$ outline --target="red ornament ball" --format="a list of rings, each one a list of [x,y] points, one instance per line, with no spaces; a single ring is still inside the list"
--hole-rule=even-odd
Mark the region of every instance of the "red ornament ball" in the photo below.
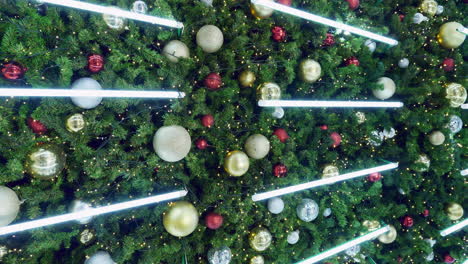
[[[399,256],[397,259],[398,263],[402,263],[403,262],[403,258]]]
[[[449,255],[451,254],[445,254],[444,257],[444,263],[453,263],[457,260],[451,256]]]
[[[332,146],[333,148],[338,147],[341,143],[342,139],[340,134],[336,132],[332,132],[330,135],[331,140],[333,141]]]
[[[30,118],[27,119],[27,123],[30,128],[31,128],[34,133],[41,135],[47,132],[47,127],[39,121],[34,119],[30,117]]]
[[[220,89],[223,83],[222,84],[222,79],[219,73],[209,73],[211,74],[207,75],[204,81],[204,85],[210,90],[216,90]]]
[[[273,168],[273,173],[275,177],[281,178],[286,176],[287,174],[287,167],[283,164],[277,163],[279,164],[274,165]]]
[[[414,222],[413,218],[409,216],[405,216],[402,220],[401,222],[402,224],[405,228],[409,228],[413,226]]]
[[[445,58],[442,64],[442,66],[444,70],[444,71],[448,72],[453,71],[455,67],[455,63],[454,59],[450,58]]]
[[[202,116],[201,121],[202,125],[209,128],[212,126],[213,126],[214,122],[214,117],[212,115],[208,114]]]
[[[277,3],[288,6],[291,6],[292,2],[292,0],[277,0]]]
[[[321,125],[320,128],[322,130],[328,130],[328,126],[326,125]]]
[[[208,228],[211,229],[215,230],[221,227],[223,223],[223,216],[219,214],[212,212],[211,212],[207,214],[205,218],[205,223]]]
[[[375,182],[379,181],[382,177],[381,173],[377,172],[375,172],[370,174],[369,174],[367,178],[370,182]]]
[[[352,10],[354,10],[358,8],[360,3],[359,0],[347,0],[348,4],[349,4],[349,8]]]
[[[1,70],[3,77],[9,80],[15,80],[20,79],[23,77],[26,70],[23,66],[18,63],[14,62],[9,62],[11,63],[4,64]]]
[[[199,139],[195,142],[197,148],[201,150],[203,150],[207,148],[208,147],[208,143],[206,139],[201,138]]]
[[[353,56],[345,60],[345,65],[348,66],[352,64],[353,65],[359,66],[360,64],[359,60],[355,57]]]
[[[404,20],[405,16],[404,14],[400,14],[399,16],[399,20],[402,21]]]
[[[287,130],[281,129],[283,128],[279,128],[275,129],[275,130],[273,134],[277,136],[279,140],[283,143],[286,142],[286,141],[289,137],[286,131]]]
[[[277,42],[284,42],[286,38],[286,31],[283,27],[279,26],[274,26],[271,31],[272,33],[272,38]]]
[[[97,73],[104,69],[104,60],[103,56],[95,54],[88,56],[88,63],[87,67],[89,71],[93,73]]]
[[[428,209],[425,209],[422,213],[422,214],[424,217],[428,217],[430,213]]]
[[[330,33],[328,33],[327,32],[326,37],[323,41],[322,45],[325,46],[331,46],[335,44],[335,42],[334,35]]]

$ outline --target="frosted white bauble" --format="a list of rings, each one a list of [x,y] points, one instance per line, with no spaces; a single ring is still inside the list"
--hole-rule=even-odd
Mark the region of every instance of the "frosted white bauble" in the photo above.
[[[443,144],[445,140],[445,135],[441,132],[439,131],[435,131],[430,134],[429,135],[428,137],[431,144],[437,146]]]
[[[71,89],[75,90],[102,90],[102,88],[100,84],[95,80],[91,78],[81,78],[77,80],[72,84]],[[84,109],[90,109],[94,108],[100,104],[102,100],[102,97],[71,97],[72,102],[77,106]],[[86,91],[82,92],[86,95]]]
[[[400,60],[399,59],[398,66],[401,68],[407,68],[409,65],[409,60],[406,58],[404,58]]]
[[[370,51],[372,54],[375,51],[377,43],[372,40],[368,39],[369,40],[366,40],[364,44]]]
[[[179,58],[189,58],[190,54],[188,47],[182,42],[178,40],[173,40],[168,43],[167,43],[162,52],[165,57],[169,59],[169,61],[174,62],[178,62]]]
[[[268,153],[270,149],[270,143],[268,139],[264,136],[260,134],[255,134],[250,136],[249,136],[246,141],[245,146],[246,153],[252,158],[257,159],[261,159],[265,157]]]
[[[283,108],[281,107],[276,107],[275,106],[274,111],[272,114],[273,117],[279,119],[283,118],[284,114],[285,113]]]
[[[377,83],[383,85],[383,90],[379,88],[373,89],[373,93],[376,98],[383,100],[388,99],[393,96],[396,90],[396,86],[393,80],[387,77],[380,77]]]
[[[20,202],[18,197],[14,191],[9,188],[4,186],[0,186],[0,227],[6,226],[7,225],[14,221],[15,217],[16,218],[20,208]]]
[[[172,126],[164,126],[158,129],[154,136],[153,143],[154,149],[159,157],[164,160],[168,162],[176,162],[181,160],[186,157],[190,150],[191,146],[191,138],[187,130],[181,126],[174,125]]]
[[[198,46],[200,46],[203,50],[205,52],[209,53],[213,53],[217,51],[222,47],[224,40],[222,31],[217,27],[213,25],[206,25],[199,29],[199,30],[196,36],[196,41]]]
[[[276,214],[277,214],[281,213],[284,209],[284,203],[282,199],[278,197],[276,197],[268,200],[268,209],[271,213]]]
[[[109,253],[105,251],[97,251],[97,252],[84,262],[84,264],[116,264],[116,262],[114,262]]]
[[[326,208],[323,213],[323,216],[326,217],[330,216],[332,212],[333,211],[329,208]]]
[[[287,242],[292,245],[297,243],[299,240],[300,236],[300,232],[297,230],[295,231],[294,231],[288,234],[287,238]]]

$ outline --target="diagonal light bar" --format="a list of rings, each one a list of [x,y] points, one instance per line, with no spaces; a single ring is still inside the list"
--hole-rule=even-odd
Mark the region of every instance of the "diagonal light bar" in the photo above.
[[[322,179],[301,184],[279,189],[272,191],[252,195],[252,200],[256,202],[257,201],[265,200],[270,198],[292,193],[321,186],[326,185],[333,184],[337,182],[343,181],[370,174],[375,172],[379,172],[394,169],[398,167],[398,163],[392,163],[380,166],[340,175],[338,176],[327,178]]]
[[[185,97],[185,93],[181,92],[173,91],[148,91],[126,90],[89,90],[67,89],[41,89],[19,88],[0,88],[0,97],[10,96],[25,97],[103,97],[126,98],[159,98],[164,99],[177,98],[181,98]]]
[[[398,44],[398,41],[390,38],[386,37],[367,31],[342,23],[303,11],[270,1],[264,0],[251,0],[252,4],[264,6],[279,11],[315,22],[325,25],[340,29],[365,37],[394,46]]]
[[[458,31],[463,34],[468,35],[468,28],[464,27],[461,27],[456,30]]]
[[[468,224],[468,218],[464,220],[443,230],[440,232],[441,236],[446,236],[459,230],[467,226]]]
[[[468,174],[468,169],[465,169],[460,172],[462,176],[467,176]]]
[[[89,3],[80,1],[70,0],[39,0],[37,2],[46,3],[68,7],[93,12],[111,15],[135,20],[174,28],[184,28],[183,23],[173,20],[152,16],[123,10],[113,7],[108,7]]]
[[[61,223],[95,216],[128,209],[160,202],[180,198],[186,196],[187,192],[186,190],[182,190],[173,192],[125,202],[107,206],[100,207],[62,215],[35,220],[18,224],[11,225],[3,227],[0,227],[0,236],[37,228]]]
[[[301,261],[294,263],[297,264],[311,264],[315,263],[344,251],[352,247],[357,245],[374,239],[390,230],[389,226],[387,225],[372,232],[354,239],[343,244],[323,252],[319,254]]]
[[[463,109],[468,109],[468,104],[462,104],[461,107]]]
[[[326,101],[304,100],[259,100],[258,105],[261,107],[306,107],[317,108],[326,107],[333,108],[331,107],[344,108],[380,108],[393,107],[398,108],[404,105],[402,102],[391,102],[369,101]]]

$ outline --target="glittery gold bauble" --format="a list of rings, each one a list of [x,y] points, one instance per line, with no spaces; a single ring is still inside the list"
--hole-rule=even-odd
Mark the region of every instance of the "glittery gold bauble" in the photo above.
[[[245,87],[249,87],[253,86],[254,83],[256,79],[256,77],[254,73],[250,71],[246,70],[247,71],[243,71],[239,76],[239,81],[241,85],[241,86]]]
[[[432,0],[423,0],[423,1],[420,6],[421,11],[426,14],[430,16],[434,16],[436,14],[438,5],[436,1]]]
[[[264,260],[263,256],[255,256],[251,258],[250,263],[251,264],[264,264]]]
[[[316,81],[320,78],[321,74],[321,68],[320,64],[316,61],[311,59],[307,59],[301,62],[299,71],[299,75],[303,81],[308,83],[312,83]]]
[[[267,7],[260,5],[251,4],[250,6],[250,10],[253,16],[254,16],[258,19],[264,19],[270,17],[273,13],[274,10],[268,7]],[[269,1],[274,1],[272,0],[266,0]]]
[[[380,221],[374,220],[365,220],[362,224],[363,226],[367,228],[368,231],[372,231],[377,230],[381,226],[379,222]]]
[[[92,231],[88,229],[86,229],[82,231],[80,235],[80,242],[83,244],[88,244],[94,239],[94,235]]]
[[[257,93],[260,101],[261,100],[276,100],[280,99],[281,95],[281,90],[279,86],[275,83],[271,82],[261,84],[257,89]]]
[[[110,28],[119,31],[124,29],[126,24],[126,20],[122,17],[117,16],[109,14],[103,14],[103,19],[108,26]],[[116,11],[117,12],[115,13],[123,11],[119,8],[115,7],[109,7]]]
[[[169,208],[163,215],[163,224],[167,232],[174,236],[179,237],[184,237],[190,235],[196,228],[198,224],[199,218],[198,213],[196,209],[191,203],[184,201],[179,201],[177,202],[170,203]]]
[[[32,151],[27,157],[26,162],[26,166],[28,173],[35,177],[46,179],[50,179],[59,175],[64,168],[65,164],[66,156],[62,149],[55,145],[49,144],[42,144],[42,145],[34,147]]]
[[[390,230],[387,232],[379,236],[378,239],[381,243],[388,244],[389,244],[395,241],[397,236],[397,231],[394,226],[390,225],[389,226]]]
[[[440,27],[440,29],[437,38],[438,43],[443,47],[450,49],[456,48],[462,45],[466,37],[466,35],[458,31],[458,29],[463,28],[464,28],[464,26],[457,22],[449,22],[444,24]]]
[[[322,178],[326,178],[335,177],[339,175],[339,171],[337,167],[333,165],[326,165],[323,170],[322,177]]]
[[[8,250],[6,246],[5,246],[0,246],[0,261],[6,254],[7,256]]]
[[[464,213],[464,209],[463,208],[460,204],[456,203],[449,203],[446,208],[446,212],[450,220],[458,220],[463,217]]]
[[[456,83],[449,83],[446,89],[446,97],[450,102],[450,106],[453,107],[460,107],[466,101],[467,97],[467,92],[465,88],[460,84]]]
[[[68,131],[73,132],[78,132],[82,130],[85,126],[85,122],[84,117],[82,114],[75,114],[71,116],[66,120],[66,127]]]
[[[267,249],[271,244],[272,240],[272,236],[270,232],[265,228],[257,227],[250,232],[249,237],[249,241],[252,248],[257,251],[263,251]]]
[[[225,159],[224,163],[224,167],[226,171],[227,172],[231,175],[236,177],[241,176],[247,172],[249,168],[249,158],[244,152],[236,150],[237,151],[232,151],[228,153]]]

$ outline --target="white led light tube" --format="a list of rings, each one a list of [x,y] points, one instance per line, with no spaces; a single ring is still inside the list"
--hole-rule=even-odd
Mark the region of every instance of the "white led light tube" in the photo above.
[[[118,211],[137,207],[179,198],[186,196],[187,192],[186,190],[182,190],[173,192],[125,202],[112,205],[89,209],[77,212],[65,214],[57,216],[44,218],[39,220],[35,220],[18,224],[0,227],[0,236],[14,233],[37,228],[61,223],[95,216]]]
[[[148,91],[126,90],[89,90],[67,89],[41,89],[19,88],[0,88],[0,97],[10,96],[25,97],[103,97],[126,98],[159,98],[164,99],[177,98],[181,98],[185,97],[185,93],[181,92],[173,91]]]
[[[325,101],[303,100],[259,100],[258,105],[261,107],[313,107],[317,108],[324,107],[333,108],[331,107],[344,108],[379,108],[392,107],[399,108],[403,106],[403,102],[391,102],[369,101]]]
[[[132,12],[123,10],[113,7],[108,7],[95,4],[88,3],[80,1],[70,0],[38,0],[38,2],[58,5],[87,11],[105,14],[112,15],[117,17],[121,17],[159,25],[175,28],[184,28],[183,23],[173,20]]]
[[[468,104],[462,104],[461,107],[463,109],[468,109]]]
[[[464,27],[461,27],[457,29],[458,31],[466,35],[468,35],[468,28]]]
[[[276,3],[272,1],[262,0],[251,0],[252,4],[264,6],[279,11],[292,15],[296,16],[315,22],[325,25],[340,29],[365,37],[394,46],[398,44],[398,41],[390,38],[386,37],[367,31],[351,26],[329,19],[293,8],[280,4]]]
[[[467,176],[468,174],[468,169],[465,169],[460,172],[462,176]]]
[[[372,232],[354,239],[341,245],[328,250],[323,252],[319,254],[296,263],[294,264],[311,264],[315,263],[344,251],[354,246],[374,239],[390,230],[389,226],[387,225]]]
[[[440,232],[441,236],[446,236],[459,230],[467,226],[468,224],[468,218],[464,220],[443,230]]]
[[[263,193],[255,194],[252,196],[252,200],[256,202],[257,201],[265,200],[270,198],[292,193],[321,186],[326,185],[333,184],[337,182],[343,181],[370,174],[375,172],[379,172],[388,170],[393,169],[398,167],[398,163],[391,163],[389,164],[380,166],[340,175],[339,176],[331,177],[309,182],[301,184],[279,189]]]

